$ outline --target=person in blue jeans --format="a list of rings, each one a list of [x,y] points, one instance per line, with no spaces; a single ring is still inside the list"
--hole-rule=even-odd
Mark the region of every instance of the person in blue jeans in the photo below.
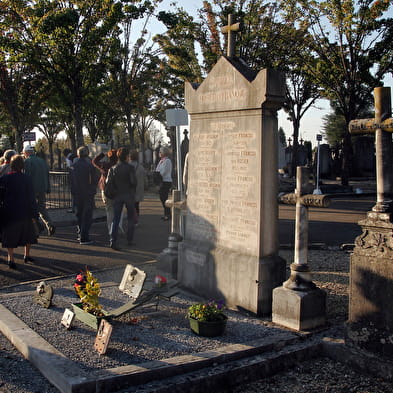
[[[78,240],[79,240],[81,245],[91,244],[92,242],[89,236],[89,233],[92,223],[94,204],[94,199],[97,189],[99,174],[98,170],[93,166],[89,156],[89,149],[85,145],[77,149],[78,160],[74,164],[71,173],[71,189],[74,197],[76,208]]]
[[[129,165],[130,155],[130,149],[123,147],[117,150],[118,163],[109,169],[107,178],[107,182],[113,182],[116,191],[115,196],[113,199],[113,219],[110,234],[110,247],[116,250],[120,249],[117,242],[119,226],[123,206],[125,206],[127,210],[127,241],[128,245],[132,245],[135,223],[135,195],[137,182],[135,170],[134,166]]]

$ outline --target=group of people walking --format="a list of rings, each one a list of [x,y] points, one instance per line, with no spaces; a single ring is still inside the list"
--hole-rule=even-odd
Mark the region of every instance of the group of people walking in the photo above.
[[[125,215],[127,224],[126,237],[128,245],[133,245],[134,231],[139,219],[140,204],[144,196],[145,174],[143,166],[138,163],[138,153],[125,147],[109,150],[107,154],[101,153],[90,160],[88,147],[82,146],[77,149],[77,155],[68,161],[71,190],[77,221],[77,239],[81,245],[91,244],[90,231],[93,219],[94,202],[97,186],[100,190],[106,211],[108,231],[111,249],[119,250],[118,238],[120,231],[124,230],[121,220]],[[15,270],[14,249],[24,245],[24,263],[34,262],[30,254],[31,245],[36,244],[39,233],[37,228],[40,220],[45,226],[50,237],[55,233],[55,228],[45,207],[46,193],[50,193],[49,170],[45,160],[35,155],[33,146],[26,146],[23,151],[24,157],[9,149],[5,152],[3,158],[4,162],[0,167],[0,206],[1,212],[0,231],[3,248],[8,249],[8,266]],[[161,148],[159,162],[156,170],[161,173],[163,180],[159,192],[164,211],[162,219],[169,220],[170,210],[164,206],[172,183],[172,166],[167,148]],[[107,183],[112,183],[116,192],[110,199],[106,194],[105,190]]]

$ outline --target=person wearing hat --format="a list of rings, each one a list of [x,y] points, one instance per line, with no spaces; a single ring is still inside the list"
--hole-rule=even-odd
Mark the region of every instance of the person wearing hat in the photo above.
[[[23,151],[25,159],[25,173],[31,178],[40,216],[41,219],[47,229],[49,237],[55,233],[55,228],[49,215],[46,208],[46,193],[50,193],[49,172],[49,168],[46,162],[35,154],[34,146],[28,145],[24,147]]]
[[[161,147],[159,152],[160,160],[155,170],[160,173],[162,177],[162,182],[160,186],[159,191],[160,200],[164,209],[164,215],[160,218],[165,221],[169,220],[170,216],[170,208],[166,207],[165,203],[168,198],[169,192],[172,185],[172,163],[169,157],[171,151],[166,147]]]
[[[9,149],[5,151],[3,157],[4,161],[2,165],[0,167],[0,177],[7,174],[11,171],[10,166],[10,161],[12,157],[12,156],[16,154],[16,151],[14,150]]]

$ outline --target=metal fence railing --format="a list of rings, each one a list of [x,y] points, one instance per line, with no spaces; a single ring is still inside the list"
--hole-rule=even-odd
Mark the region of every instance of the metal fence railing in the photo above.
[[[72,209],[72,200],[70,182],[69,176],[69,172],[57,171],[50,171],[49,174],[50,187],[51,191],[50,193],[46,195],[46,205],[47,209]],[[100,204],[101,198],[100,192],[97,192],[95,198],[96,202],[96,206]]]
[[[49,174],[50,188],[51,192],[46,196],[46,207],[49,209],[53,209],[72,208],[72,201],[70,185],[69,178],[69,173],[67,172],[55,171],[57,172],[51,171]]]

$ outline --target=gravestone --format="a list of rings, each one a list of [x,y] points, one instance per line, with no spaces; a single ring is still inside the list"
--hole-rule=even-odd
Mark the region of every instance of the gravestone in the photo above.
[[[277,201],[278,187],[278,135],[277,112],[284,100],[284,75],[276,71],[265,69],[256,74],[242,60],[231,57],[233,41],[228,44],[228,56],[222,56],[207,77],[199,86],[187,82],[185,88],[185,106],[191,118],[188,171],[187,210],[184,239],[179,245],[178,279],[183,286],[208,298],[224,299],[230,307],[240,307],[259,315],[271,313],[272,289],[281,284],[285,276],[285,261],[278,256],[278,205]]]
[[[379,356],[385,356],[393,360],[393,311],[392,307],[393,295],[393,190],[392,167],[393,162],[392,147],[393,117],[391,119],[391,105],[390,88],[381,87],[374,89],[375,107],[375,119],[352,120],[349,125],[349,131],[353,134],[361,134],[370,133],[375,134],[377,192],[377,200],[375,205],[365,218],[359,222],[363,232],[355,239],[355,247],[351,256],[350,269],[349,308],[346,343],[375,353]]]
[[[354,176],[375,176],[375,153],[374,138],[367,136],[360,136],[354,142],[353,149],[354,151],[353,164]]]
[[[287,164],[285,154],[285,147],[283,144],[279,143],[278,146],[278,169],[283,169]]]
[[[301,144],[298,147],[298,166],[306,166],[308,163],[308,153],[307,148],[305,145]]]
[[[320,147],[320,156],[319,160],[320,164],[320,175],[323,176],[329,177],[332,171],[332,160],[330,146],[327,144],[321,144]]]

